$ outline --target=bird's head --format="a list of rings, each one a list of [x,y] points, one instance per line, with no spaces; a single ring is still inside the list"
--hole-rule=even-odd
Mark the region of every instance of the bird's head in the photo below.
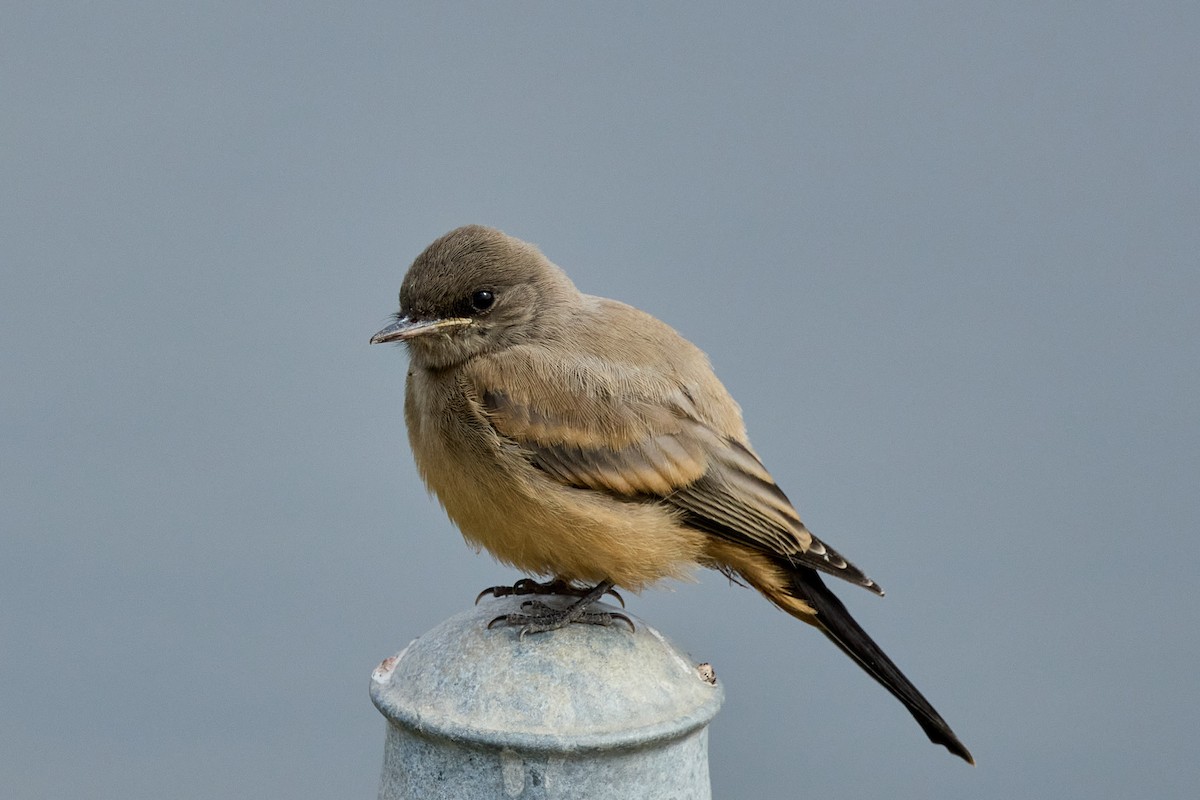
[[[425,368],[441,369],[461,363],[474,356],[549,335],[580,296],[570,280],[534,246],[487,227],[472,225],[453,230],[432,243],[413,263],[403,280],[399,295],[400,307],[395,322],[372,336],[371,343],[405,342],[415,363]]]

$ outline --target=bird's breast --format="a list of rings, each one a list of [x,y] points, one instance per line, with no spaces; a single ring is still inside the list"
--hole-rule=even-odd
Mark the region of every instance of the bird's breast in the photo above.
[[[566,486],[535,467],[521,448],[500,436],[490,425],[470,386],[458,376],[413,369],[407,382],[405,414],[410,442],[420,475],[469,543],[485,548],[501,561],[530,574],[552,575],[585,583],[608,579],[634,590],[665,577],[684,577],[702,556],[705,541],[700,533],[678,523],[676,513],[660,503],[622,500],[602,492]]]

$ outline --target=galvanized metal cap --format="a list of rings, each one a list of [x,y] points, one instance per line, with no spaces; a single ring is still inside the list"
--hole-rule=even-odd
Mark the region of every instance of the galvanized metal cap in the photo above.
[[[371,696],[376,706],[394,724],[428,736],[479,746],[531,752],[581,753],[637,748],[678,739],[708,724],[723,703],[723,689],[704,668],[643,621],[635,618],[636,632],[619,621],[610,627],[575,624],[560,630],[520,637],[518,628],[501,624],[488,631],[489,620],[520,608],[521,597],[489,601],[445,621],[381,664],[372,675]]]

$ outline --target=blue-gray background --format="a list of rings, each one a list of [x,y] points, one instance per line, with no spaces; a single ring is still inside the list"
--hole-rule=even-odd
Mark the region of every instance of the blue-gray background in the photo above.
[[[13,5],[0,28],[1,257],[0,783],[7,798],[373,797],[385,726],[366,696],[374,663],[470,602],[479,587],[519,576],[468,550],[414,475],[401,419],[404,352],[366,344],[391,311],[404,268],[430,240],[463,222],[489,223],[537,243],[587,291],[629,301],[665,319],[706,350],[745,412],[754,443],[813,528],[889,589],[883,601],[847,586],[839,593],[977,754],[974,770],[929,744],[904,710],[819,635],[715,574],[631,599],[635,610],[716,668],[730,699],[712,728],[712,777],[718,797],[1196,797],[1200,529],[1200,234],[1199,8],[1195,3],[919,5],[701,4],[196,4],[146,2]]]

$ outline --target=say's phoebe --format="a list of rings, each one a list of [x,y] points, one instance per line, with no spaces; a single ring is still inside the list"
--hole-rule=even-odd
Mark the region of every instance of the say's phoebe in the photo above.
[[[931,740],[973,764],[973,758],[939,714],[862,629],[821,579],[820,571],[883,594],[870,578],[810,532],[749,444],[738,406],[714,374],[706,355],[660,320],[622,303],[584,294],[534,246],[487,227],[465,226],[440,237],[416,259],[402,282],[397,320],[373,336],[371,343],[404,341],[411,356],[404,413],[419,474],[469,542],[485,547],[499,560],[524,572],[556,579],[544,586],[525,581],[507,591],[573,592],[582,598],[562,610],[537,602],[504,619],[537,633],[575,622],[609,623],[613,617],[587,608],[616,585],[637,591],[666,577],[685,577],[697,563],[743,580],[784,611],[816,627],[905,705]]]

